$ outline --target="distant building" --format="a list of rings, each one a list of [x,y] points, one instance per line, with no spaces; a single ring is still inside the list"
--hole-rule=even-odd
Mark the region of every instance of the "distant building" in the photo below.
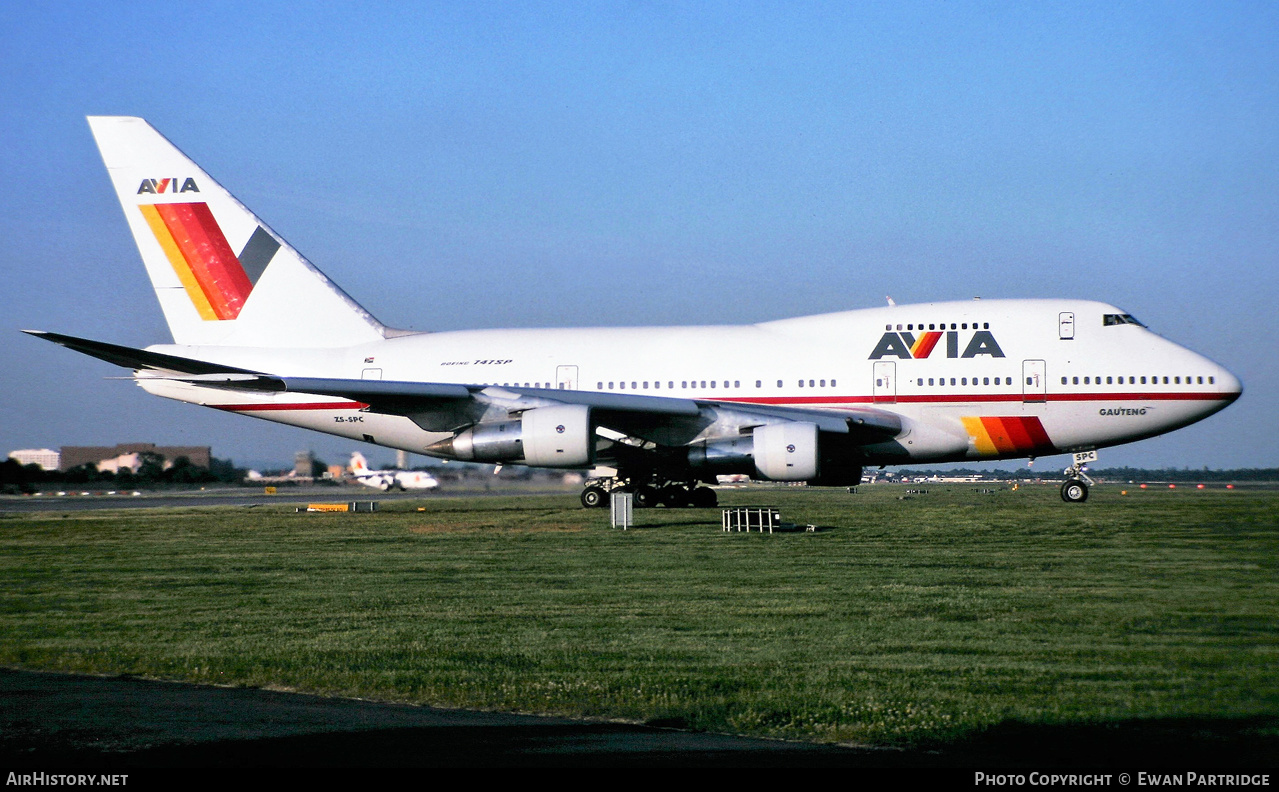
[[[60,453],[51,449],[26,449],[11,451],[8,456],[23,465],[37,464],[46,470],[59,470]]]
[[[157,454],[163,456],[165,460],[164,468],[168,468],[180,457],[186,457],[193,465],[208,469],[211,464],[211,446],[157,446],[153,443],[128,443],[114,446],[86,447],[64,446],[61,449],[59,469],[65,471],[89,463],[102,470],[118,470],[120,466],[131,467],[136,472],[137,459],[143,454]]]
[[[299,451],[295,453],[295,462],[294,473],[295,477],[303,477],[308,478],[313,476],[313,469],[314,455],[309,451]]]

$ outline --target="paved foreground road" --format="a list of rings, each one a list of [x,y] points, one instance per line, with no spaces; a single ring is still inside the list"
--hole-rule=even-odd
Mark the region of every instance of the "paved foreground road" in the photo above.
[[[594,765],[676,766],[804,766],[910,764],[901,753],[750,739],[632,725],[389,704],[253,689],[211,687],[119,677],[98,677],[0,670],[0,767],[38,767],[50,772],[76,768],[287,766],[291,767],[376,767]]]
[[[467,767],[826,767],[875,768],[900,783],[903,767],[971,785],[974,771],[1024,773],[1069,768],[1076,772],[1147,772],[1158,769],[1279,768],[1279,719],[1269,716],[1241,719],[1196,718],[1052,724],[1005,723],[948,744],[940,751],[903,751],[817,745],[688,732],[670,728],[389,704],[256,689],[224,688],[119,677],[96,677],[0,669],[0,777],[25,769],[61,774],[78,768],[115,772],[138,769],[128,786],[146,785],[148,768],[308,768],[318,779],[316,768]],[[150,777],[157,784],[223,779],[225,775],[192,775]]]

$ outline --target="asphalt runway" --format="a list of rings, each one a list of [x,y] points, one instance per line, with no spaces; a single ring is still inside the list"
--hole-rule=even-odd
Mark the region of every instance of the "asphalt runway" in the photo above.
[[[334,698],[258,689],[213,687],[122,677],[99,677],[0,669],[0,768],[36,767],[44,770],[207,767],[222,768],[254,767],[319,768],[614,766],[650,767],[865,767],[937,765],[939,759],[899,752],[745,738],[629,724],[445,709]]]
[[[66,495],[14,496],[0,498],[0,513],[69,512],[118,509],[217,506],[236,506],[245,507],[274,504],[302,504],[320,502],[427,500],[513,495],[576,494],[577,490],[553,489],[461,489],[450,492],[429,491],[385,492],[369,488],[327,488],[286,489],[275,495],[264,494],[260,488],[220,490],[206,492],[146,493],[138,496],[72,492]]]

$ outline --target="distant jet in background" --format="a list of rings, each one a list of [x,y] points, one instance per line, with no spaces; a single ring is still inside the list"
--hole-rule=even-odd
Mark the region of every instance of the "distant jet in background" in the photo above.
[[[415,489],[429,489],[437,487],[439,482],[427,472],[395,469],[371,470],[364,456],[356,451],[351,457],[349,468],[352,475],[359,483],[387,491],[398,487],[402,490]]]

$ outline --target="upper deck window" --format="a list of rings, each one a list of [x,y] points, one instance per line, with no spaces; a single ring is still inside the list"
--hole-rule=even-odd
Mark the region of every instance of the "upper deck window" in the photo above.
[[[1103,317],[1103,326],[1109,326],[1127,324],[1131,324],[1144,327],[1146,326],[1137,320],[1130,314],[1105,314]]]

